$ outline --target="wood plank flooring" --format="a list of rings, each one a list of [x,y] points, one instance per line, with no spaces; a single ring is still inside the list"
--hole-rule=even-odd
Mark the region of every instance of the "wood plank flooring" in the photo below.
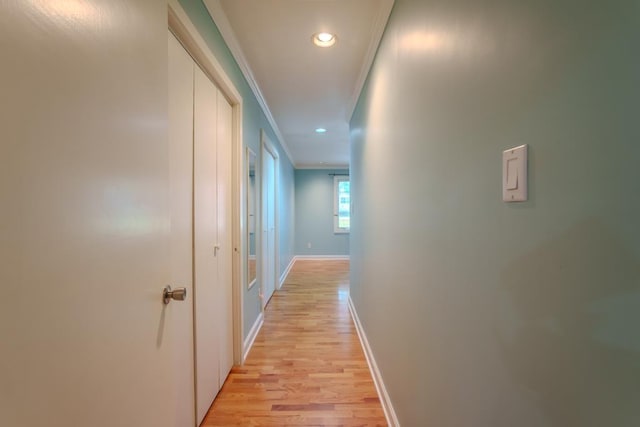
[[[204,421],[202,426],[325,426],[330,427],[387,426],[381,406],[354,326],[348,310],[348,261],[318,261],[300,260],[295,263],[282,289],[275,293],[266,309],[264,324],[243,367],[234,367]]]

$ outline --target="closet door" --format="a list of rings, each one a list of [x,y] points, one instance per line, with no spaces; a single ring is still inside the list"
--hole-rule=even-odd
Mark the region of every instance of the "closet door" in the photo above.
[[[219,363],[219,388],[221,388],[233,364],[233,319],[232,276],[233,251],[232,236],[232,174],[231,170],[232,160],[232,107],[220,92],[218,92],[217,148],[218,158],[217,176],[218,182],[218,242],[219,249],[217,253],[218,259],[218,297],[218,320],[220,344],[219,352],[220,356]]]
[[[217,287],[218,279],[218,264],[216,255],[218,251],[217,182],[217,89],[200,68],[196,66],[194,82],[194,264],[195,358],[197,423],[200,424],[216,395],[219,389],[219,350],[218,317],[219,299]]]
[[[193,305],[180,308],[173,334],[177,337],[174,365],[177,410],[176,427],[199,425],[202,421],[233,365],[232,268],[233,256],[232,233],[232,107],[174,37],[169,34],[169,127],[171,182],[171,251],[172,283],[186,287]]]
[[[276,260],[275,241],[275,214],[276,192],[275,171],[276,163],[274,155],[265,145],[262,149],[263,162],[262,175],[262,222],[263,234],[262,245],[263,297],[262,304],[264,309],[275,291],[276,275],[276,271],[275,264]]]

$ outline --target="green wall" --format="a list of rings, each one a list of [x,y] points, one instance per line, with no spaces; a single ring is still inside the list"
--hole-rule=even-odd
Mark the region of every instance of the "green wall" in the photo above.
[[[201,0],[178,0],[181,5],[241,95],[243,100],[243,141],[244,147],[249,147],[259,156],[261,152],[260,147],[260,130],[263,129],[273,143],[279,155],[279,183],[280,201],[279,212],[280,216],[279,245],[281,274],[289,263],[293,256],[293,214],[292,197],[294,184],[293,179],[293,167],[275,134],[249,86],[220,33]],[[244,299],[244,334],[245,338],[261,311],[259,296],[260,285],[256,284],[249,290],[245,290]]]
[[[348,169],[297,169],[295,173],[295,247],[296,255],[313,256],[324,256],[333,255],[344,256],[349,255],[349,233],[334,233],[334,177],[330,174],[349,174]],[[311,248],[307,247],[310,242]]]
[[[583,2],[560,0],[551,1],[397,0],[351,125],[351,172],[353,211],[351,238],[351,295],[402,426],[475,427],[588,427],[640,425],[640,166],[640,54],[640,2],[634,1]],[[501,201],[501,151],[522,144],[529,144],[529,202],[508,204]]]

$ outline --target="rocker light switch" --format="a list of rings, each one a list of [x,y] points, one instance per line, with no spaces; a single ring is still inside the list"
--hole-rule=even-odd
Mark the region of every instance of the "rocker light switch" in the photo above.
[[[527,190],[527,146],[526,144],[503,151],[503,201],[510,202],[526,201],[528,197]]]

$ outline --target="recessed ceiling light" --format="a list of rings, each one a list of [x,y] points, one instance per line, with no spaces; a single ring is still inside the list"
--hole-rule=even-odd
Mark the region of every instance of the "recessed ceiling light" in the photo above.
[[[318,128],[314,130],[316,131],[314,132],[319,133],[325,133],[328,131],[324,128]]]
[[[335,44],[336,40],[336,36],[333,34],[325,32],[321,32],[313,35],[312,39],[314,44],[320,47],[329,47]]]

